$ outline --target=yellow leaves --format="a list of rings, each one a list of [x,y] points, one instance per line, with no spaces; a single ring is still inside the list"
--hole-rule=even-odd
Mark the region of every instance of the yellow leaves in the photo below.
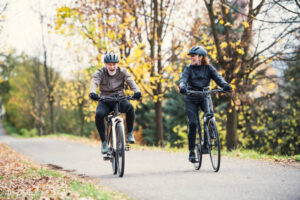
[[[237,66],[239,67],[236,67],[235,71],[234,69],[234,74],[237,74],[239,71],[241,67],[241,65]]]
[[[223,25],[224,23],[224,21],[222,19],[218,22]]]
[[[231,26],[233,25],[229,22],[226,22],[225,26]]]
[[[244,27],[244,28],[248,28],[249,26],[248,22],[245,21],[243,22],[242,23]]]
[[[268,89],[273,90],[271,89],[275,88],[275,84],[274,83],[270,83],[269,85],[268,83]]]
[[[155,84],[156,81],[156,77],[150,77],[150,82],[153,84]]]
[[[227,42],[222,42],[220,46],[222,47],[220,48],[226,48],[228,46]]]
[[[242,55],[244,55],[244,53],[243,49],[237,49],[237,52]]]

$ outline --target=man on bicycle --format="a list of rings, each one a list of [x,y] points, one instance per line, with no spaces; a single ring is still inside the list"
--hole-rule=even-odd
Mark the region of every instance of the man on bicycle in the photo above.
[[[116,95],[123,96],[125,95],[124,90],[125,82],[134,92],[133,97],[137,99],[141,98],[141,92],[139,88],[127,70],[118,66],[119,60],[118,56],[112,52],[105,55],[104,59],[105,67],[98,69],[94,75],[90,87],[90,91],[89,95],[92,100],[99,101],[97,106],[95,120],[96,126],[100,136],[102,143],[101,151],[103,155],[108,152],[108,145],[106,136],[105,131],[105,124],[104,119],[113,109],[113,102],[99,102],[100,97],[96,94],[98,87],[100,91],[100,96],[111,96]],[[127,141],[130,143],[136,143],[132,132],[135,116],[134,110],[132,104],[128,100],[124,100],[120,102],[119,112],[126,113],[127,133]]]
[[[208,63],[207,54],[206,49],[200,46],[195,46],[190,49],[188,54],[191,60],[191,64],[185,67],[181,77],[179,87],[180,93],[185,94],[187,90],[204,91],[209,90],[210,80],[213,79],[224,91],[228,91],[232,90],[231,86],[220,76],[214,67]],[[205,104],[206,98],[202,96],[191,96],[185,95],[184,98],[186,112],[189,122],[188,126],[189,128],[188,138],[189,144],[189,159],[191,162],[195,162],[195,154],[194,150],[195,146],[196,134],[198,114],[198,109],[200,105],[202,111],[206,112]],[[208,152],[206,145],[205,143],[203,147],[207,149],[202,149],[203,152]],[[200,125],[200,131],[201,129],[201,123]]]

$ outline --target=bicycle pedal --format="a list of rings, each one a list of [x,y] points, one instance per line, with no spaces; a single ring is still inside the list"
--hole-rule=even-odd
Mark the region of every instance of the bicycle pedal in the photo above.
[[[103,159],[105,161],[110,161],[111,159],[112,158],[108,156],[104,156]]]
[[[130,148],[129,144],[126,144],[125,149],[125,151],[129,151],[130,149]]]

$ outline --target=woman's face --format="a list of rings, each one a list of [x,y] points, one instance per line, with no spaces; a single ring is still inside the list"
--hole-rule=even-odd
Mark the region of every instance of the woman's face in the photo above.
[[[194,65],[200,65],[200,64],[202,60],[202,55],[199,56],[194,54],[191,54],[190,56],[191,60],[191,64]]]

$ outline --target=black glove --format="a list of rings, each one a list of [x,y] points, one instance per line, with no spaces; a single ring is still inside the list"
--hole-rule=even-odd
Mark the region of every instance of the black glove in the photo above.
[[[138,99],[140,99],[142,95],[141,96],[141,92],[135,92],[133,96],[133,98]]]
[[[232,89],[233,88],[229,85],[225,85],[223,88],[224,91],[231,91]]]
[[[180,88],[180,92],[181,94],[185,94],[187,91],[186,87],[182,86],[180,87],[178,88]]]
[[[100,99],[99,95],[95,93],[90,93],[89,96],[92,100],[97,101]]]

